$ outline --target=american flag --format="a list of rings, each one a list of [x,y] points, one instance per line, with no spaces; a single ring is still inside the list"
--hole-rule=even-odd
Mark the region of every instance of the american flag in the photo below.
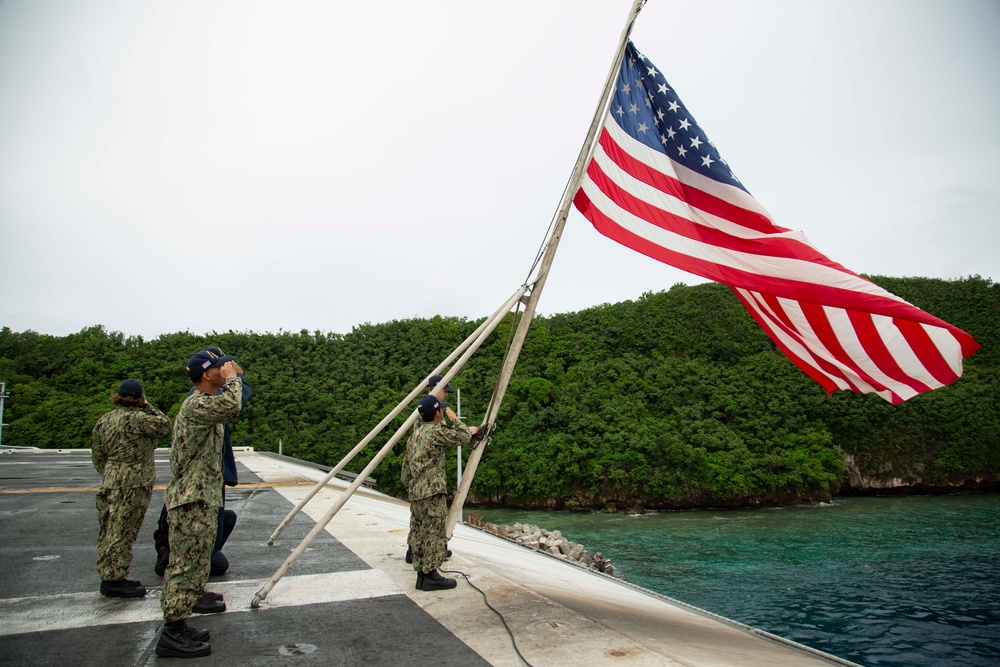
[[[629,43],[622,61],[608,117],[574,203],[601,234],[650,257],[708,279],[727,284],[773,341],[799,368],[822,385],[828,393],[838,390],[875,393],[896,405],[920,393],[949,384],[962,375],[962,360],[980,347],[969,334],[921,310],[824,256],[799,232],[775,226],[766,210],[749,194],[658,69]]]

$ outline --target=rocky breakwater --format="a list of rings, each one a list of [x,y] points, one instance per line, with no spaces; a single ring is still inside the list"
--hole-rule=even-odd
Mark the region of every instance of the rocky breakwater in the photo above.
[[[528,548],[545,553],[611,576],[619,576],[610,559],[605,559],[601,553],[588,551],[581,545],[565,538],[559,530],[549,531],[534,525],[517,523],[512,526],[498,525],[483,521],[479,517],[471,516],[467,523],[480,529]]]

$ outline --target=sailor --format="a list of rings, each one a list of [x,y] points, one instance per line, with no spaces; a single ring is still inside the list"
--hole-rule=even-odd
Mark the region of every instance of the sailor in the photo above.
[[[446,384],[440,391],[436,391],[438,385],[443,379],[443,375],[437,374],[432,376],[428,380],[428,395],[435,395],[443,401],[448,398],[448,395],[455,392],[455,389]],[[412,565],[413,559],[413,554],[412,549],[408,546],[405,556],[405,562]],[[404,485],[408,484],[405,472],[402,477],[402,481]],[[451,550],[446,550],[446,558],[450,558],[452,554]],[[413,430],[416,431],[418,424],[415,424]],[[449,405],[445,401],[444,406]]]
[[[226,509],[225,504],[226,497],[225,486],[236,486],[238,482],[238,474],[232,442],[230,424],[226,423],[223,428],[224,434],[223,473],[224,486],[222,496],[222,507],[220,507],[216,540],[211,557],[211,576],[218,576],[223,574],[229,569],[229,562],[222,550],[236,524],[237,516],[233,510]],[[252,395],[252,389],[244,377],[243,370],[236,364],[237,374],[242,384],[241,411],[245,408]],[[210,346],[205,349],[221,357],[226,355],[216,346]]]
[[[188,627],[185,620],[203,596],[216,603],[216,608],[202,611],[225,611],[225,605],[221,595],[207,593],[204,588],[209,576],[210,562],[218,524],[218,510],[222,505],[224,434],[222,425],[238,416],[241,407],[242,383],[238,375],[239,369],[232,356],[220,356],[203,349],[187,362],[187,370],[196,390],[186,398],[175,418],[171,444],[171,466],[173,477],[165,492],[169,529],[170,557],[164,577],[161,605],[165,623],[155,649],[158,656],[187,658],[205,656],[211,653],[209,631]]]
[[[224,426],[223,476],[224,484],[222,498],[222,505],[219,509],[218,524],[215,543],[211,557],[211,565],[210,576],[221,576],[227,572],[230,564],[222,549],[234,529],[237,519],[237,513],[225,507],[226,495],[225,486],[236,486],[238,482],[238,474],[232,442],[230,426],[228,422]],[[156,574],[162,577],[169,559],[169,549],[167,515],[165,504],[161,511],[157,529],[154,533],[154,544],[157,554],[154,570]],[[237,372],[242,384],[241,413],[252,395],[252,389],[245,379],[241,368],[237,364]],[[204,349],[220,357],[225,356],[218,346],[210,346]],[[194,608],[195,613],[200,613],[200,607],[204,605],[204,601],[199,601]],[[192,387],[188,395],[196,390]]]
[[[440,391],[434,391],[437,389],[438,385],[443,379],[443,375],[438,374],[430,377],[428,381],[428,394],[436,394],[442,401],[447,401],[449,394],[457,391],[449,385],[446,384]]]
[[[414,569],[417,573],[416,586],[418,590],[442,590],[454,588],[457,581],[442,576],[437,569],[444,562],[446,555],[446,524],[448,509],[446,499],[445,455],[446,447],[457,447],[468,443],[477,430],[462,423],[448,405],[432,393],[420,399],[417,409],[422,421],[408,440],[403,467],[402,478],[407,482],[411,516],[408,544],[412,553]]]
[[[108,597],[144,597],[147,591],[140,582],[126,579],[131,564],[133,544],[137,537],[150,501],[155,474],[153,453],[158,439],[170,432],[170,420],[146,400],[142,385],[138,380],[128,379],[121,382],[117,392],[110,397],[115,409],[99,418],[92,432],[92,463],[102,477],[101,487],[95,495],[99,525],[97,568],[102,580],[99,592]]]

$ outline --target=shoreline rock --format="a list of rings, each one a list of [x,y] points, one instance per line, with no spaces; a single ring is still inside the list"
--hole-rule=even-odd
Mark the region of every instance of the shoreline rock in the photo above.
[[[484,521],[479,515],[470,515],[465,522],[472,526],[535,551],[540,551],[610,576],[621,578],[614,565],[599,552],[590,552],[581,545],[565,538],[559,530],[550,531],[531,524],[516,523],[512,526],[494,524]]]

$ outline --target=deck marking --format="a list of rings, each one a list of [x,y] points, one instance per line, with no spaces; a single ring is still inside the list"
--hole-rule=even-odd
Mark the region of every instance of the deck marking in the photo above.
[[[94,592],[0,599],[0,615],[5,620],[0,626],[0,636],[103,625],[156,621],[162,621],[160,602],[161,587],[148,587],[147,597],[137,599],[106,598]],[[333,573],[287,576],[278,583],[256,613],[270,609],[383,597],[405,594],[384,572],[377,570],[363,570]],[[209,584],[209,589],[224,594],[228,613],[250,612],[250,602],[266,580],[261,579]]]

